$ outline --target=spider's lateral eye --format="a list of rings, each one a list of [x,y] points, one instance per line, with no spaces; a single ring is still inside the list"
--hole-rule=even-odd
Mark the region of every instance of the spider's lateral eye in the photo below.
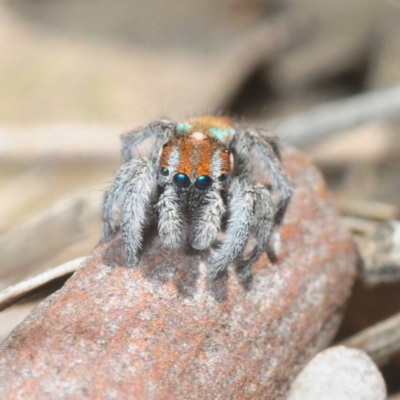
[[[169,170],[167,168],[163,167],[160,169],[161,174],[164,176],[168,176],[169,174]]]
[[[196,179],[195,186],[198,190],[205,190],[209,189],[212,185],[213,183],[213,179],[209,176],[205,175],[201,175]]]
[[[218,177],[218,179],[221,183],[222,182],[226,181],[228,177],[228,174],[224,173],[222,174]]]
[[[178,173],[174,175],[173,180],[174,183],[177,187],[182,188],[187,188],[189,187],[191,183],[190,179],[186,174],[182,173]]]

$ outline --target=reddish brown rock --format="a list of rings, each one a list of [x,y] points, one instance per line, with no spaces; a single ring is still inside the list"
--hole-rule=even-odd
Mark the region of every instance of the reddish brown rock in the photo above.
[[[41,303],[24,322],[18,326],[0,348],[0,399],[7,399],[236,399],[283,399],[292,379],[312,356],[329,343],[337,328],[343,306],[350,292],[355,273],[355,250],[349,237],[341,228],[338,216],[319,173],[304,157],[290,149],[285,152],[285,166],[297,187],[281,231],[282,247],[278,262],[272,264],[264,255],[254,268],[251,288],[243,287],[234,271],[213,284],[207,279],[207,265],[201,262],[202,253],[187,249],[174,251],[162,249],[156,235],[148,239],[139,269],[120,266],[121,244],[119,238],[94,250],[92,259],[68,281],[62,289]]]

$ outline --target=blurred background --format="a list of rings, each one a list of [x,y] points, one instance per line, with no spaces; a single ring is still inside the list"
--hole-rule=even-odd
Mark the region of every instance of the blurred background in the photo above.
[[[297,133],[295,114],[309,116],[319,107],[358,98],[369,92],[390,90],[400,85],[400,0],[206,0],[189,2],[184,0],[0,0],[0,289],[80,256],[87,255],[97,243],[100,231],[100,207],[102,196],[120,164],[119,134],[163,116],[177,120],[208,113],[225,113],[244,123],[278,132],[282,140],[297,145],[314,160],[324,174],[346,223],[352,231],[367,232],[377,223],[398,218],[400,205],[400,118],[389,118],[383,110],[381,117],[337,127],[333,110],[326,130],[315,127],[316,137]],[[368,288],[358,281],[338,338],[344,338],[400,311],[400,284],[392,283]],[[39,301],[34,300],[16,305],[0,314],[0,343],[10,331]],[[391,393],[400,392],[400,357],[400,352],[381,367]],[[383,108],[393,102],[383,100]]]

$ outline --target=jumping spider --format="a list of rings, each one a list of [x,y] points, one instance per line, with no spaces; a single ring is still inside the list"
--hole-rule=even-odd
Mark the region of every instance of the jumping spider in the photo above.
[[[109,240],[121,229],[127,264],[132,266],[138,263],[144,229],[154,221],[158,221],[158,232],[163,244],[170,248],[178,248],[188,239],[192,247],[197,250],[214,249],[209,260],[211,277],[215,278],[234,261],[240,275],[245,278],[250,276],[252,266],[265,250],[272,260],[275,256],[271,240],[273,230],[279,228],[293,192],[292,183],[281,165],[279,149],[276,137],[264,131],[239,128],[228,117],[202,117],[178,123],[167,120],[156,121],[143,128],[122,135],[122,149],[124,161],[104,199],[102,243]],[[261,163],[269,173],[271,187],[254,181],[253,163]],[[138,145],[149,139],[153,139],[154,143],[148,158],[133,155]],[[251,236],[257,243],[246,258],[244,252]],[[276,206],[271,199],[271,188],[273,194],[280,194]],[[225,238],[221,242],[217,241],[217,234],[224,229]]]

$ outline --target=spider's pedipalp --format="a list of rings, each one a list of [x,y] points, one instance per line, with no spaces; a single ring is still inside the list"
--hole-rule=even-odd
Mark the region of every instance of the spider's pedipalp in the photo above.
[[[114,185],[110,188],[111,196],[121,201],[110,205],[114,211],[120,212],[120,222],[124,247],[126,251],[126,257],[127,265],[135,265],[138,261],[138,254],[142,244],[144,227],[148,224],[151,219],[151,205],[157,190],[157,180],[154,168],[146,157],[139,159],[134,159],[122,166],[117,175],[116,181],[121,177],[122,184],[116,189]],[[119,197],[119,193],[124,194]],[[105,224],[109,221],[105,220]]]
[[[253,218],[253,213],[254,201],[253,192],[250,186],[244,181],[239,181],[239,179],[233,179],[230,189],[230,197],[228,206],[229,212],[229,217],[225,234],[227,235],[224,240],[217,249],[210,262],[212,268],[211,273],[212,278],[215,278],[223,271],[243,252],[248,241]]]
[[[170,248],[177,248],[184,242],[184,238],[186,223],[184,216],[182,201],[181,202],[180,195],[172,184],[167,184],[157,203],[156,208],[159,214],[158,227],[159,234],[163,244]]]
[[[273,225],[274,207],[269,190],[263,185],[254,185],[255,218],[254,216],[255,224],[255,234],[256,244],[247,260],[241,257],[237,264],[237,269],[240,275],[243,279],[247,279],[250,277],[252,265],[256,262],[264,251],[267,251],[270,259],[274,259],[275,255],[274,250],[270,242]]]
[[[200,205],[194,212],[191,226],[190,239],[193,249],[202,250],[209,248],[216,238],[221,226],[221,219],[226,211],[224,203],[221,194],[218,190],[213,190],[205,194],[203,200],[204,204]]]

